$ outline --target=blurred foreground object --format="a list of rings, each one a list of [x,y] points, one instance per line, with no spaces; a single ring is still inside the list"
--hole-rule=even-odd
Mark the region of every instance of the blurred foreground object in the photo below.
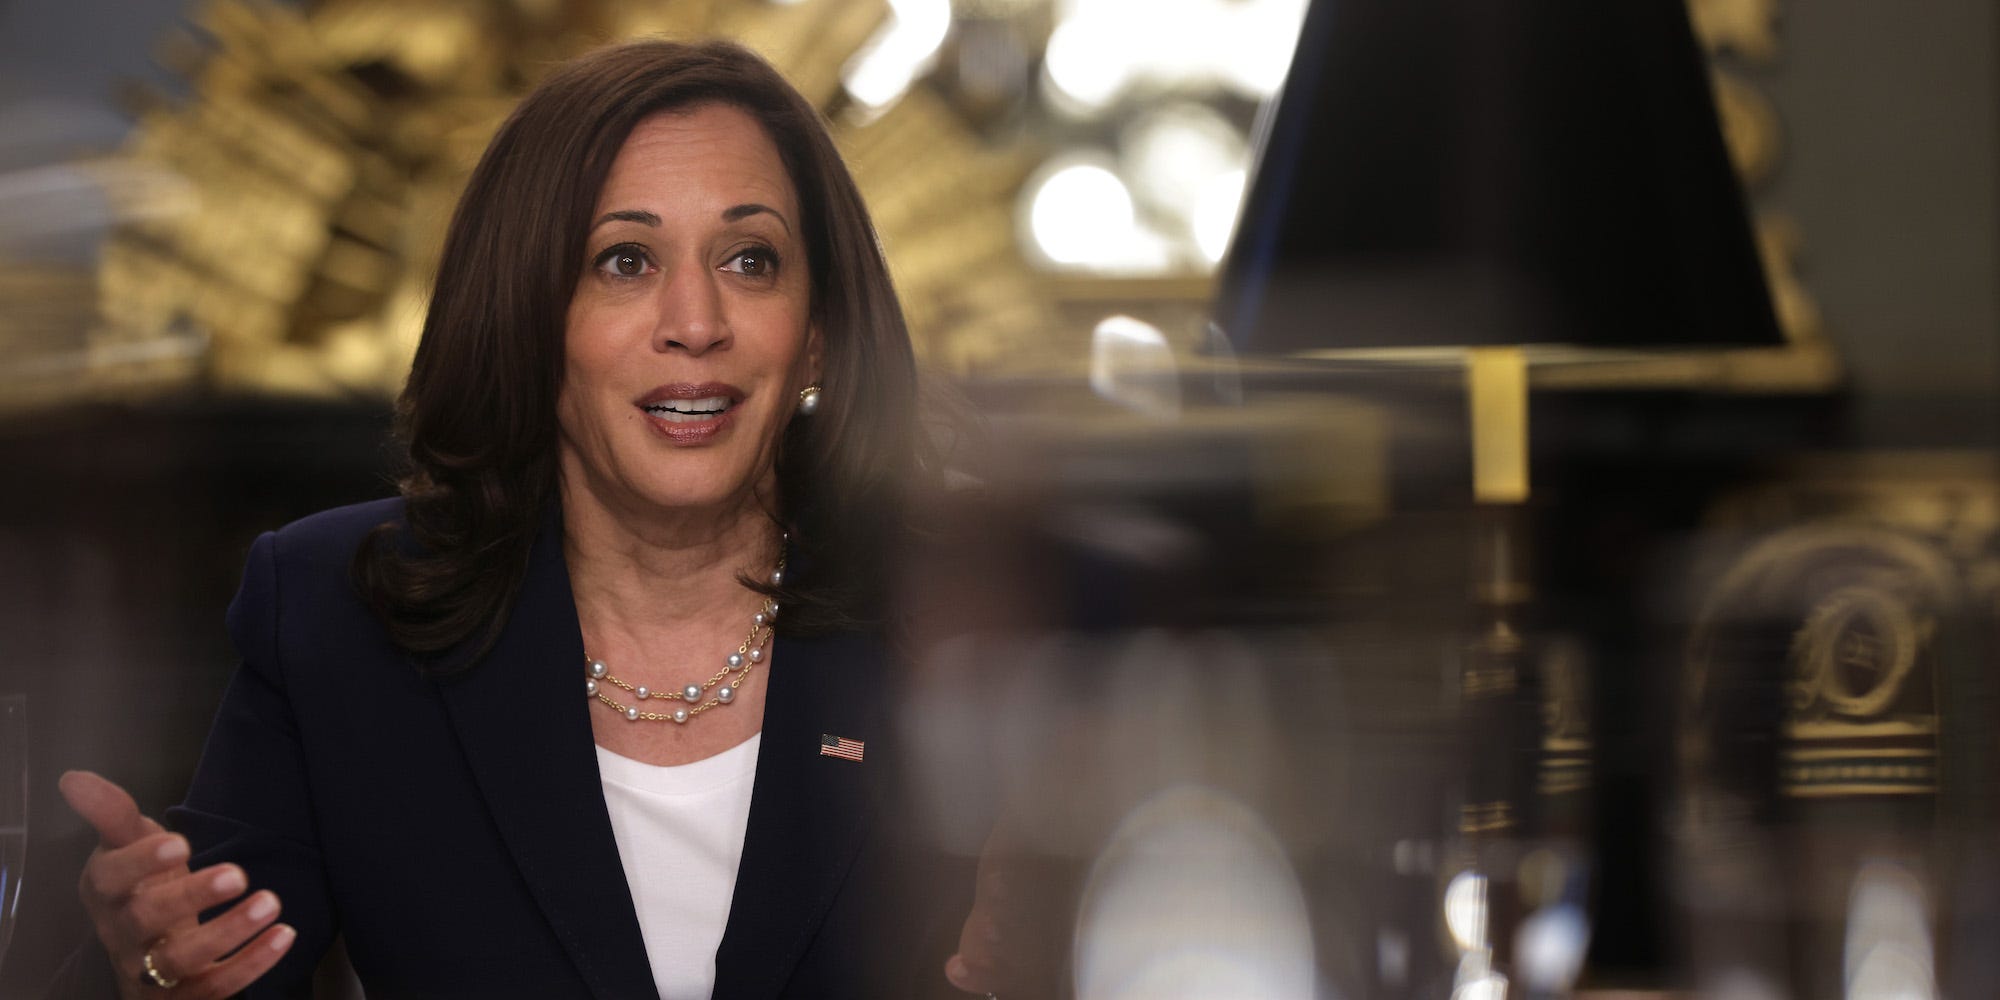
[[[1584,11],[1543,2],[1491,11],[1360,1],[1312,7],[1223,271],[1214,338],[1173,327],[1106,295],[1089,370],[972,382],[1012,460],[981,480],[991,511],[967,518],[963,547],[918,562],[920,698],[911,725],[929,734],[937,834],[976,852],[980,777],[998,788],[1036,965],[1026,993],[1120,996],[1102,970],[1177,986],[1238,962],[1243,982],[1289,984],[1292,883],[1303,895],[1320,996],[1568,996],[1578,985],[1701,986],[1719,996],[1887,996],[1982,980],[1974,947],[1955,960],[1937,945],[1992,927],[1990,855],[1962,848],[1946,867],[1872,833],[1863,775],[1927,794],[1922,727],[1864,744],[1792,744],[1878,693],[1885,677],[1923,675],[1890,654],[1931,642],[1938,572],[1906,545],[1808,563],[1809,599],[1771,614],[1701,558],[1736,559],[1804,524],[1753,500],[1760,528],[1729,527],[1737,497],[1777,496],[1804,454],[1843,443],[1842,372],[1766,223],[1750,220],[1738,181],[1765,184],[1777,169],[1773,124],[1733,80],[1713,85],[1679,5],[1653,2]],[[1770,786],[1824,777],[1799,828],[1719,825],[1683,805],[1702,798],[1678,711],[1707,629],[1689,605],[1761,619],[1784,641],[1741,652],[1740,684],[1702,704],[1745,736],[1707,760]],[[1126,920],[1103,939],[1098,877],[1140,870],[1130,831],[1156,829],[1163,801],[1206,815],[1214,854],[1160,847],[1145,886],[1185,908],[1231,914],[1248,897],[1269,902],[1271,939],[1253,948],[1222,932],[1208,949],[1187,945],[1187,919]],[[1766,881],[1693,874],[1732,861],[1733,832],[1761,843],[1786,877],[1760,899],[1757,933],[1732,934],[1684,877],[1755,894]],[[1935,729],[1967,795],[1992,786],[1990,701]],[[1356,434],[1291,467],[1262,463],[1284,414],[1319,407]],[[1767,59],[1771,5],[1706,3],[1698,13],[1708,43]],[[1967,511],[1965,485],[1945,478],[1910,483],[1916,507]],[[1347,498],[1299,521],[1270,516],[1262,498],[1287,493]],[[1833,697],[1792,730],[1773,692]],[[1962,843],[1988,827],[1924,819],[1916,836]],[[1241,865],[1237,893],[1201,874],[1221,856]],[[1099,163],[1064,176],[1106,191]],[[1865,463],[1837,466],[1832,482],[1861,482]],[[1289,865],[1255,860],[1272,842]],[[1720,940],[1756,957],[1739,968]],[[1963,871],[1975,889],[1940,888]]]
[[[1833,371],[1822,346],[1781,333],[1695,36],[1680,3],[1658,0],[1588,7],[1536,2],[1483,11],[1449,3],[1320,3],[1307,17],[1292,75],[1267,125],[1237,238],[1224,264],[1215,319],[1237,354],[1292,367],[1462,368],[1471,484],[1464,508],[1471,620],[1461,627],[1456,719],[1465,754],[1458,782],[1440,797],[1459,817],[1442,839],[1443,906],[1456,954],[1455,996],[1563,996],[1576,983],[1591,936],[1593,733],[1600,728],[1590,703],[1603,671],[1623,669],[1607,651],[1602,622],[1566,618],[1566,581],[1540,566],[1573,539],[1544,536],[1609,512],[1573,507],[1591,488],[1568,471],[1589,453],[1532,426],[1533,392],[1597,390],[1576,408],[1586,421],[1625,412],[1647,425],[1657,406],[1604,391],[1825,391]],[[1785,376],[1769,382],[1741,378],[1745,353]],[[1624,853],[1612,865],[1646,864]]]
[[[2000,686],[1993,677],[2000,608],[2000,465],[1989,455],[1915,453],[1800,459],[1716,507],[1688,575],[1696,583],[1682,696],[1680,750],[1683,786],[1675,833],[1682,875],[1678,902],[1691,914],[1692,942],[1707,989],[1732,979],[1762,983],[1772,995],[1921,998],[1980,994],[2000,980],[2000,966],[1985,943],[2000,916],[2000,741]]]
[[[26,694],[0,692],[0,964],[4,963],[16,924],[26,857],[29,790],[29,727]]]

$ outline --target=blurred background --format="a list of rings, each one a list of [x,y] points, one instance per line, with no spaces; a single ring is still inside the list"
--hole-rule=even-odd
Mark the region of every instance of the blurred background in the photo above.
[[[931,501],[943,533],[907,559],[912,627],[907,736],[930,750],[911,782],[918,823],[942,849],[973,857],[988,839],[1035,887],[1014,901],[1038,935],[1008,997],[1986,997],[2000,981],[2000,687],[1994,678],[2000,501],[2000,14],[1988,0],[1636,0],[1620,5],[1528,0],[1494,11],[1444,0],[220,0],[198,4],[0,0],[0,468],[0,700],[0,775],[0,996],[33,995],[85,928],[72,888],[90,839],[53,790],[62,769],[93,768],[128,785],[152,813],[178,799],[234,659],[220,621],[252,537],[311,511],[394,491],[388,427],[455,195],[498,121],[552,63],[606,41],[642,35],[736,37],[765,55],[824,111],[872,209],[923,362],[981,415],[958,455],[966,488]]]

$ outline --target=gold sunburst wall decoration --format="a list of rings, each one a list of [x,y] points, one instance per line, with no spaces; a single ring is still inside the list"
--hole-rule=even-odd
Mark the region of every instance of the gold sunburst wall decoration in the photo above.
[[[387,396],[399,387],[420,326],[446,220],[478,154],[521,94],[559,61],[611,40],[644,36],[737,38],[764,55],[836,124],[836,135],[873,211],[922,355],[937,367],[960,372],[1036,347],[1050,328],[1048,290],[1015,246],[1011,203],[1032,159],[1020,148],[990,147],[943,99],[918,87],[859,123],[843,112],[842,66],[895,16],[881,0],[719,0],[677,3],[324,0],[295,8],[257,0],[213,0],[164,49],[166,59],[192,82],[187,99],[151,101],[121,158],[179,182],[180,209],[132,220],[108,235],[95,279],[99,321],[91,331],[93,357],[115,358],[119,384],[184,384],[191,379],[225,390],[305,395]],[[139,345],[193,343],[189,350],[139,351]]]

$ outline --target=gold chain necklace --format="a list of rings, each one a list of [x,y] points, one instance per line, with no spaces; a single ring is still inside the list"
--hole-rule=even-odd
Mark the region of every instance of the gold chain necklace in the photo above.
[[[676,696],[656,693],[643,685],[633,685],[611,674],[603,661],[586,656],[586,696],[608,706],[629,721],[668,721],[683,724],[709,709],[732,703],[746,678],[763,659],[778,609],[778,602],[766,600],[752,618],[752,625],[744,641],[725,660],[725,665],[702,683],[685,685],[677,695],[685,704],[677,705],[669,712],[642,711],[638,706],[624,704],[610,696],[602,686],[607,683],[630,694],[640,702]],[[778,566],[769,579],[774,586],[782,584],[785,564],[782,554]]]

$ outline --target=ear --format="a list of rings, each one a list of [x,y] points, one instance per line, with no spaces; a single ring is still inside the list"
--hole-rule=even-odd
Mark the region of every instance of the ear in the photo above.
[[[815,321],[809,325],[805,353],[805,359],[807,374],[807,384],[822,384],[824,348],[824,341],[819,324]]]

